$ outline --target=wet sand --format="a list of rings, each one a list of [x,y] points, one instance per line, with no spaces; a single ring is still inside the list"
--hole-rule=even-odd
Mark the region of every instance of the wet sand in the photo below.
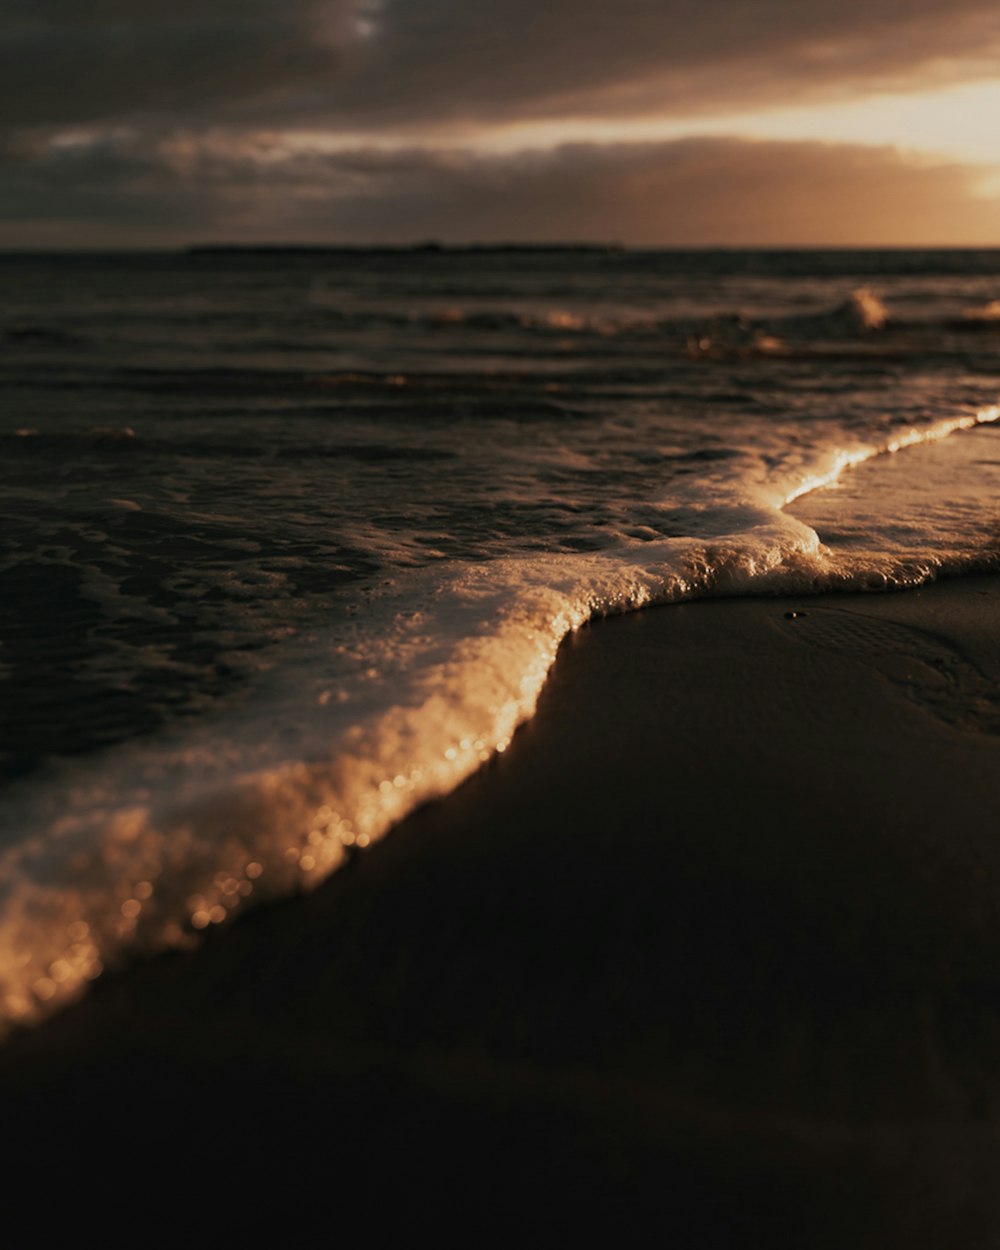
[[[586,627],[564,645],[535,717],[502,755],[447,799],[425,808],[309,896],[251,913],[192,953],[163,956],[100,981],[88,999],[7,1045],[0,1057],[7,1181],[45,1177],[65,1216],[135,1208],[155,1223],[241,1235],[264,1229],[388,1232],[459,1231],[471,1241],[592,1233],[629,1239],[652,1227],[679,1246],[980,1247],[1000,1245],[1000,597],[1000,577],[952,580],[911,594],[707,602],[650,611]]]

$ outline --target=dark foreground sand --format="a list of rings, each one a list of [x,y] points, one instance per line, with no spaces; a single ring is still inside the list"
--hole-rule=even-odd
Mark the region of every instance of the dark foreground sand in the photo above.
[[[975,577],[904,595],[703,603],[648,612],[588,627],[565,645],[534,720],[501,756],[446,801],[428,807],[308,898],[252,914],[192,955],[169,955],[99,984],[90,998],[0,1053],[7,1201],[16,1205],[29,1175],[52,1197],[31,1205],[36,1221],[74,1220],[138,1244],[173,1223],[200,1245],[276,1228],[287,1245],[305,1238],[458,1230],[468,1244],[561,1241],[589,1231],[614,1244],[638,1242],[651,1224],[669,1246],[986,1247],[1000,1242],[1000,579]]]

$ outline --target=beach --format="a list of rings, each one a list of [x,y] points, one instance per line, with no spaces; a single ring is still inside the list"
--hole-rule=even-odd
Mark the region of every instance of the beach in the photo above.
[[[1000,1250],[1000,148],[1000,21],[995,4],[623,1],[619,4],[362,0],[13,4],[1,35],[0,302],[0,1195],[8,1244],[283,1250],[662,1246],[666,1250]]]
[[[587,625],[564,641],[533,718],[473,777],[443,800],[425,805],[310,894],[248,912],[189,952],[170,952],[103,976],[84,1000],[6,1042],[0,1061],[10,1178],[42,1173],[70,1205],[102,1192],[184,1224],[200,1193],[214,1196],[207,1218],[235,1235],[283,1218],[380,1231],[461,1231],[470,1238],[589,1230],[625,1238],[648,1226],[689,1246],[994,1246],[999,1238],[997,1116],[1000,999],[1000,578],[969,575],[906,593],[714,600],[648,610]]]
[[[622,0],[620,4],[360,0],[13,2],[1,33],[0,266],[0,1195],[8,1244],[268,1250],[663,1246],[665,1250],[1000,1250],[1000,148],[1000,18],[994,3]]]

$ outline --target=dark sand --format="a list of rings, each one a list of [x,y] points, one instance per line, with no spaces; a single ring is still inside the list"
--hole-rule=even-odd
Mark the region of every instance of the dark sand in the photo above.
[[[447,800],[427,807],[309,897],[252,913],[193,954],[165,956],[99,983],[89,999],[7,1046],[0,1059],[8,1183],[30,1174],[60,1200],[46,1214],[106,1229],[119,1213],[132,1241],[175,1221],[198,1245],[209,1226],[234,1238],[274,1225],[295,1245],[308,1229],[335,1244],[344,1234],[460,1230],[469,1244],[594,1234],[632,1243],[652,1224],[666,1244],[690,1247],[1000,1246],[1000,578],[968,578],[903,595],[701,603],[647,612],[585,628],[564,646],[535,717],[508,750]],[[207,1213],[191,1215],[199,1193],[212,1195]]]

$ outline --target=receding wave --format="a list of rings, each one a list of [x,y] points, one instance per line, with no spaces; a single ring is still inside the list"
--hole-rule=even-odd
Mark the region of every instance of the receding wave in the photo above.
[[[346,621],[287,649],[239,717],[218,716],[181,732],[117,748],[78,766],[52,763],[42,785],[12,787],[7,798],[9,840],[0,850],[0,1012],[7,1023],[30,1022],[73,995],[126,953],[191,943],[202,929],[223,922],[249,899],[280,895],[319,881],[358,849],[376,841],[418,804],[448,792],[495,753],[504,751],[518,725],[530,716],[563,637],[589,619],[655,604],[712,596],[916,585],[945,572],[996,565],[998,552],[985,536],[916,553],[835,549],[787,508],[863,463],[997,421],[1000,409],[990,408],[856,442],[806,446],[771,472],[749,473],[740,456],[701,454],[705,476],[686,494],[682,477],[666,499],[647,505],[648,519],[667,518],[615,546],[569,556],[544,553],[453,564],[442,575],[424,568],[394,579],[372,597],[365,620]]]

